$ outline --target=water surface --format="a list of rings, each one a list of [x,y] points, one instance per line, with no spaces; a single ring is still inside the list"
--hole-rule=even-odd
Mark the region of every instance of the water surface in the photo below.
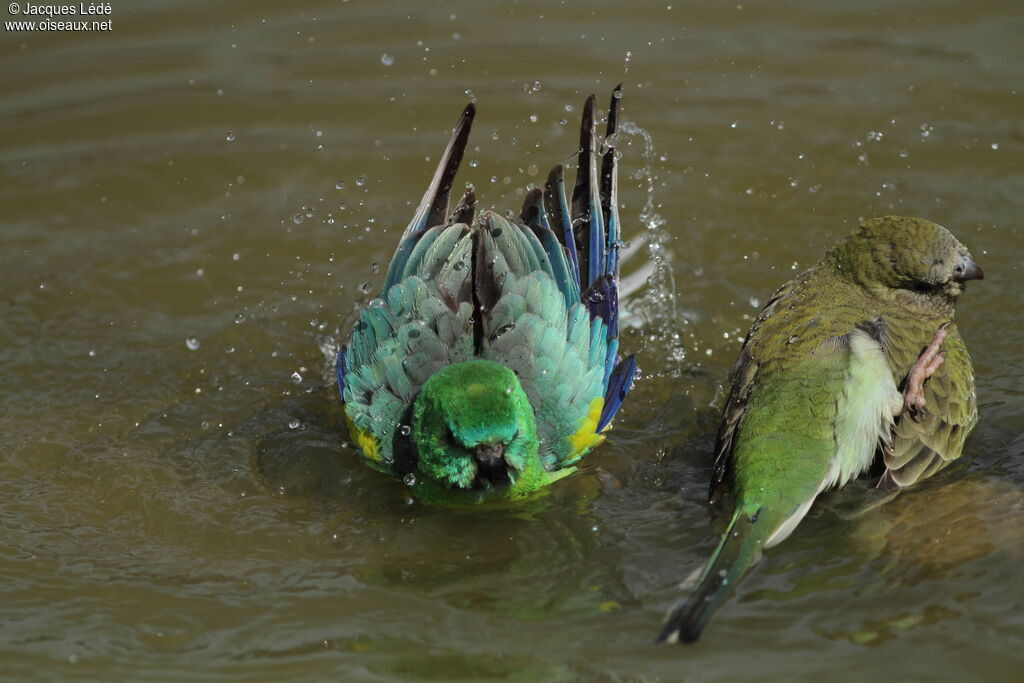
[[[189,679],[240,678],[643,680],[845,680],[902,675],[918,680],[1010,680],[1021,671],[1024,502],[1020,263],[1024,258],[1023,14],[1016,2],[768,3],[329,2],[113,3],[110,33],[3,33],[0,37],[0,587],[0,673],[11,678]],[[572,159],[582,101],[596,91],[602,103],[618,81],[625,81],[622,200],[627,239],[643,244],[628,270],[659,266],[651,285],[626,301],[636,323],[622,342],[639,356],[643,375],[609,439],[579,472],[525,505],[450,511],[410,502],[405,487],[365,468],[347,444],[328,357],[371,295],[466,99],[478,101],[477,127],[458,183],[474,181],[484,207],[517,208],[525,185],[541,182],[551,164]],[[746,580],[699,644],[684,650],[650,645],[681,581],[715,546],[713,519],[703,502],[724,382],[747,327],[769,293],[868,216],[916,214],[945,224],[969,246],[987,275],[963,297],[958,318],[976,364],[981,421],[962,462],[869,517],[848,523],[821,507]]]

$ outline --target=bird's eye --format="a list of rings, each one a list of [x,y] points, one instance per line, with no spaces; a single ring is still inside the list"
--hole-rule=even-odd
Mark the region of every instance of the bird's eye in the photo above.
[[[455,437],[449,425],[445,424],[442,433],[442,437],[445,442],[451,444],[455,444]]]
[[[959,276],[963,275],[964,271],[964,266],[961,264],[957,264],[954,269],[954,275]]]

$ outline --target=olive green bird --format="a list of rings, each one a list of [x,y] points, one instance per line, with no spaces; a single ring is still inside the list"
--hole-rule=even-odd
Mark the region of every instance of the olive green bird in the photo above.
[[[734,507],[726,532],[700,574],[695,591],[670,614],[658,642],[691,642],[698,639],[710,616],[764,551],[790,536],[819,494],[870,473],[879,477],[868,495],[874,505],[938,471],[961,455],[964,442],[977,420],[973,371],[967,350],[952,317],[966,281],[984,277],[967,250],[946,228],[922,219],[892,216],[869,221],[825,254],[824,259],[775,291],[752,326],[731,375],[730,392],[718,434],[710,497],[713,502],[729,493]]]
[[[429,502],[460,503],[525,496],[572,472],[583,456],[602,440],[631,385],[636,361],[618,356],[618,290],[620,223],[617,202],[617,153],[615,147],[621,92],[617,87],[611,99],[605,136],[597,138],[593,95],[584,104],[575,184],[567,197],[562,165],[553,168],[543,189],[528,190],[520,215],[503,217],[489,210],[475,218],[476,197],[471,187],[449,214],[449,196],[476,111],[473,103],[465,107],[418,209],[400,239],[379,296],[363,310],[348,345],[340,350],[335,367],[351,438],[373,468],[404,480],[418,497]]]

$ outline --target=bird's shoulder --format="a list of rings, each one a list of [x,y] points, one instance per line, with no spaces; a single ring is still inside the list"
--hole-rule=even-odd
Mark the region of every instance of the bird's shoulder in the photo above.
[[[766,366],[783,370],[806,361],[813,361],[827,340],[843,337],[871,318],[871,308],[867,297],[860,288],[836,275],[833,271],[820,263],[800,274],[779,288],[770,298],[751,327],[743,349],[759,367]]]

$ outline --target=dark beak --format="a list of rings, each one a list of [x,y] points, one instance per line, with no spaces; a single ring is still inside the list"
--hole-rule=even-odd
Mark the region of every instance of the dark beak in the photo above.
[[[512,483],[509,466],[504,457],[505,449],[505,444],[500,442],[492,444],[481,444],[475,447],[473,455],[477,468],[476,484],[485,488],[502,485],[507,485]]]
[[[957,269],[956,280],[962,282],[969,280],[980,280],[984,279],[984,274],[981,268],[971,259],[967,258]]]

